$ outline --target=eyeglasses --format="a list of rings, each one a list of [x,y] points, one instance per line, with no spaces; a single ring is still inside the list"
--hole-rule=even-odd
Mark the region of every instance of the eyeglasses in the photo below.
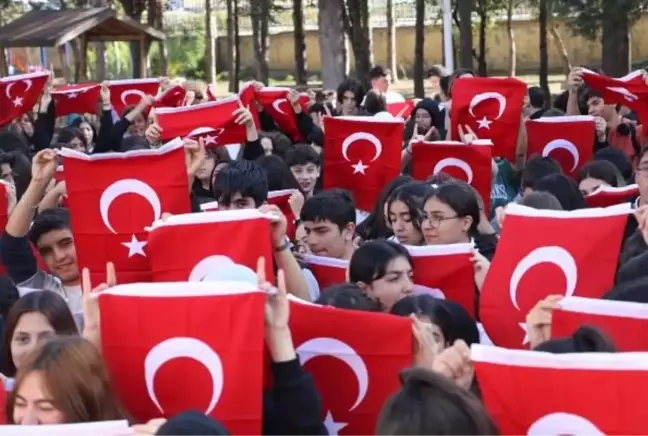
[[[430,226],[434,228],[436,228],[440,226],[443,221],[446,221],[459,218],[457,215],[449,217],[442,217],[434,215],[430,215],[424,212],[423,212],[421,217],[423,222],[424,221],[429,221]]]

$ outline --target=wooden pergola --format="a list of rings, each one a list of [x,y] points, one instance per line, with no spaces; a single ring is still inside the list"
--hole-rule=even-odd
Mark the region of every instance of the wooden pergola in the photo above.
[[[15,20],[0,28],[0,76],[7,75],[8,71],[7,61],[4,52],[4,48],[27,47],[62,47],[65,43],[78,41],[80,52],[78,80],[83,81],[87,80],[87,50],[89,42],[112,41],[138,41],[140,46],[140,57],[139,62],[142,78],[147,75],[147,60],[150,42],[157,41],[161,42],[166,38],[164,33],[126,17],[118,17],[115,11],[110,8],[99,8],[56,10],[31,10]]]

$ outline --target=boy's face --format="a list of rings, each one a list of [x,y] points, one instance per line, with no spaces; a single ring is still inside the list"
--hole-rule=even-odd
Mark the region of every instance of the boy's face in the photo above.
[[[294,165],[290,167],[292,173],[299,184],[302,191],[306,194],[311,194],[315,187],[315,185],[320,174],[320,170],[318,166],[313,163],[308,163],[301,165]]]
[[[352,241],[355,224],[349,223],[341,232],[337,225],[327,220],[319,220],[317,221],[304,221],[304,229],[306,233],[306,242],[311,252],[316,255],[321,256],[342,259],[346,252],[347,244]]]
[[[239,191],[231,196],[230,200],[227,204],[221,197],[218,201],[219,203],[219,210],[233,210],[250,209],[254,209],[257,207],[253,198],[251,197],[244,197]]]
[[[37,248],[40,254],[47,266],[49,271],[60,279],[64,284],[73,282],[79,279],[79,271],[77,263],[76,251],[73,237],[70,229],[56,229],[43,234],[37,241]]]

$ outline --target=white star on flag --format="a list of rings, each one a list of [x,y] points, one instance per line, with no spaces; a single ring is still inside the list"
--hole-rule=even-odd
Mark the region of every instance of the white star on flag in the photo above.
[[[325,419],[323,423],[327,429],[330,436],[337,436],[342,429],[347,426],[347,423],[341,423],[335,422],[332,415],[330,411],[328,411]]]
[[[480,130],[481,128],[490,129],[490,124],[492,124],[492,121],[488,120],[485,116],[480,120],[478,120],[478,123]]]
[[[529,343],[530,342],[528,334],[528,330],[527,325],[526,323],[519,323],[519,325],[525,333],[525,335],[523,339],[522,345],[525,345]]]
[[[216,137],[209,135],[208,135],[204,137],[204,144],[207,145],[212,144],[216,144]]]
[[[137,254],[147,257],[143,249],[146,245],[148,241],[139,241],[134,234],[130,242],[125,242],[121,244],[128,248],[129,252],[128,256],[129,258]]]
[[[68,99],[73,99],[77,98],[78,94],[77,92],[73,92],[68,94],[67,93]]]
[[[19,97],[16,97],[13,101],[14,107],[18,107],[23,105],[23,98]]]
[[[352,165],[352,168],[354,168],[354,170],[353,174],[360,173],[364,175],[365,173],[365,171],[368,167],[368,165],[365,165],[361,162],[363,161],[358,161],[358,163],[354,165]]]

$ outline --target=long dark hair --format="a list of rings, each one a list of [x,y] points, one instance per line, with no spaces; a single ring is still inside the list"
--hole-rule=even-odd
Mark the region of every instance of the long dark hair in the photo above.
[[[78,335],[79,331],[73,316],[63,298],[54,292],[48,291],[35,291],[23,295],[11,308],[6,319],[3,356],[3,368],[2,373],[7,376],[13,376],[16,371],[11,352],[11,343],[16,326],[23,315],[28,313],[37,312],[43,315],[56,333],[58,335]]]

